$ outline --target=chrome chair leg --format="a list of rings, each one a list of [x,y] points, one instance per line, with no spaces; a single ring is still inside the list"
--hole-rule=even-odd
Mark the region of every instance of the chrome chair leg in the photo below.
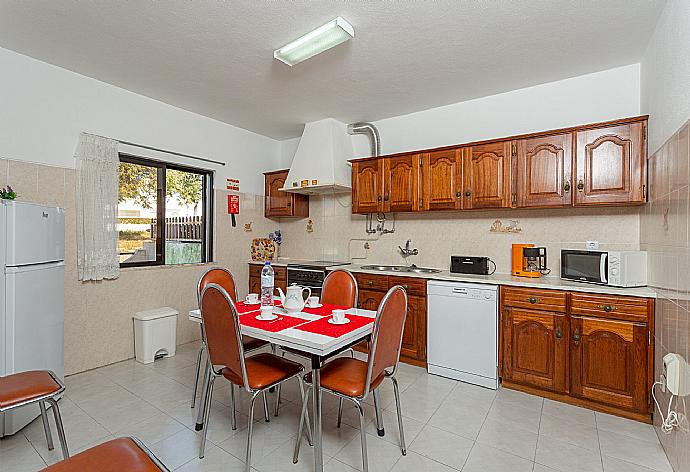
[[[296,439],[293,455],[293,462],[295,465],[298,461],[299,454],[304,426],[308,403],[307,401],[303,401],[300,417],[298,432]],[[307,399],[311,393],[313,387],[309,386],[306,390],[305,394]]]
[[[385,434],[385,430],[384,428],[382,415],[380,407],[380,396],[378,389],[373,391],[373,398],[375,409],[376,422],[377,432],[378,436],[383,437]]]
[[[266,390],[263,390],[263,402],[264,408],[265,422],[270,422],[270,415],[268,405],[267,393]]]
[[[339,428],[341,427],[343,408],[343,399],[344,398],[340,397],[339,402],[338,414],[337,423],[337,428]]]
[[[209,379],[212,375],[211,369],[212,370],[211,366],[208,361],[204,370],[204,379],[202,383],[201,406],[197,414],[197,418],[195,426],[195,431],[202,431],[203,426],[205,407],[207,401],[208,395],[207,386],[208,388]]]
[[[398,419],[398,423],[400,438],[400,443],[402,455],[406,455],[406,447],[404,435],[403,425],[400,400],[399,389],[397,380],[394,376],[390,376],[393,383],[397,414]]]
[[[199,453],[199,459],[203,459],[205,452],[205,446],[209,422],[210,420],[210,411],[212,400],[213,388],[215,379],[215,375],[211,374],[208,383],[206,390],[207,392],[204,405],[202,405],[204,409],[203,425],[202,434]]]
[[[52,408],[57,430],[60,443],[64,459],[70,458],[62,420],[57,400],[50,398],[50,399],[45,400],[49,402]]]
[[[231,401],[231,422],[232,430],[236,430],[237,428],[236,415],[235,394],[235,385],[231,383],[230,385]]]
[[[366,424],[364,415],[364,411],[361,403],[357,399],[352,399],[358,409],[360,416],[360,431],[362,454],[362,472],[368,472],[368,459],[366,439]]]
[[[251,458],[252,443],[253,423],[254,423],[253,416],[254,411],[255,401],[257,397],[261,391],[256,391],[252,396],[250,404],[248,423],[247,442],[246,456],[245,469],[246,472],[251,472],[250,468]]]
[[[304,416],[306,421],[306,429],[307,439],[310,446],[313,446],[313,440],[309,416],[308,409],[304,412]],[[304,381],[301,376],[297,377],[299,383],[301,398],[304,406],[308,404],[309,395],[305,395]]]
[[[191,408],[195,408],[197,392],[198,392],[198,384],[199,380],[202,361],[202,356],[204,349],[204,343],[202,343],[199,349],[197,359],[195,379],[195,382],[193,390],[193,394],[191,404]]]
[[[48,450],[51,451],[54,449],[54,446],[48,418],[45,403],[42,401],[40,401],[39,404],[43,425],[46,438],[47,442]]]
[[[282,384],[276,387],[276,395],[275,408],[274,415],[276,418],[279,414],[279,409],[281,398],[281,390]]]

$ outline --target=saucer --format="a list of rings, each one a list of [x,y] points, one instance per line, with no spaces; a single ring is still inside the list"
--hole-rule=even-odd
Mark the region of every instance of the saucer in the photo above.
[[[266,316],[260,314],[256,316],[255,319],[261,321],[270,321],[278,318],[278,315],[274,314],[270,314]]]
[[[305,305],[306,308],[316,309],[317,308],[323,307],[323,304],[319,303],[315,305]]]
[[[334,318],[329,318],[328,321],[328,323],[335,325],[343,325],[349,323],[351,320],[347,318],[346,318],[341,322],[336,322],[332,319]]]
[[[246,300],[244,300],[243,303],[247,306],[253,306],[260,305],[261,303],[261,301],[259,300],[255,302],[249,302]]]

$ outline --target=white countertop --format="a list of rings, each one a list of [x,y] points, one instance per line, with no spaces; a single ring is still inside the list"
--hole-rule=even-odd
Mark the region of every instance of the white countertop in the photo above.
[[[345,266],[337,266],[326,268],[330,270],[342,268],[355,272],[380,275],[399,276],[439,280],[488,284],[560,290],[628,296],[647,298],[657,298],[656,292],[649,287],[631,288],[622,288],[603,285],[574,282],[568,281],[552,276],[537,278],[529,278],[515,277],[509,274],[477,275],[457,274],[444,270],[438,273],[428,274],[405,273],[390,271],[382,271],[361,269],[361,265],[352,264]]]

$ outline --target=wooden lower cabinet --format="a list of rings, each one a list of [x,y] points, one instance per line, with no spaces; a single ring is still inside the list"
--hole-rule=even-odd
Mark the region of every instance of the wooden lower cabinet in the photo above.
[[[261,285],[260,274],[264,264],[254,264],[250,263],[249,268],[248,293],[258,293],[260,296],[261,290]],[[287,271],[286,267],[280,267],[274,266],[274,288],[280,288],[284,291],[286,291],[287,281]]]
[[[567,320],[565,314],[527,310],[516,308],[506,308],[504,312],[503,329],[504,369],[503,373],[504,379],[514,382],[527,384],[557,392],[567,392],[566,366],[568,353]]]
[[[403,335],[400,358],[402,362],[426,367],[426,335],[427,331],[426,294],[426,279],[357,273],[355,274],[359,287],[359,307],[368,310],[377,310],[384,296],[391,287],[398,285],[404,286],[408,293],[408,310]],[[367,350],[364,345],[357,348],[362,351]]]
[[[654,302],[649,299],[552,291],[552,300],[566,299],[565,305],[551,304],[556,312],[522,306],[522,301],[530,289],[501,287],[501,374],[504,386],[521,390],[558,400],[646,422],[651,422],[650,392],[653,368],[653,328]],[[529,299],[540,300],[545,296],[543,291]]]

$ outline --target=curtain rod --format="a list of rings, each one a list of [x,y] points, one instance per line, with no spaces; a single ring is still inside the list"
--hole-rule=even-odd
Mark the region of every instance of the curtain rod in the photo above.
[[[144,149],[156,151],[178,156],[224,166],[227,165],[223,162],[214,160],[191,155],[178,152],[136,143],[117,139],[99,135],[98,136],[107,139],[113,139],[121,144],[137,147]]]

